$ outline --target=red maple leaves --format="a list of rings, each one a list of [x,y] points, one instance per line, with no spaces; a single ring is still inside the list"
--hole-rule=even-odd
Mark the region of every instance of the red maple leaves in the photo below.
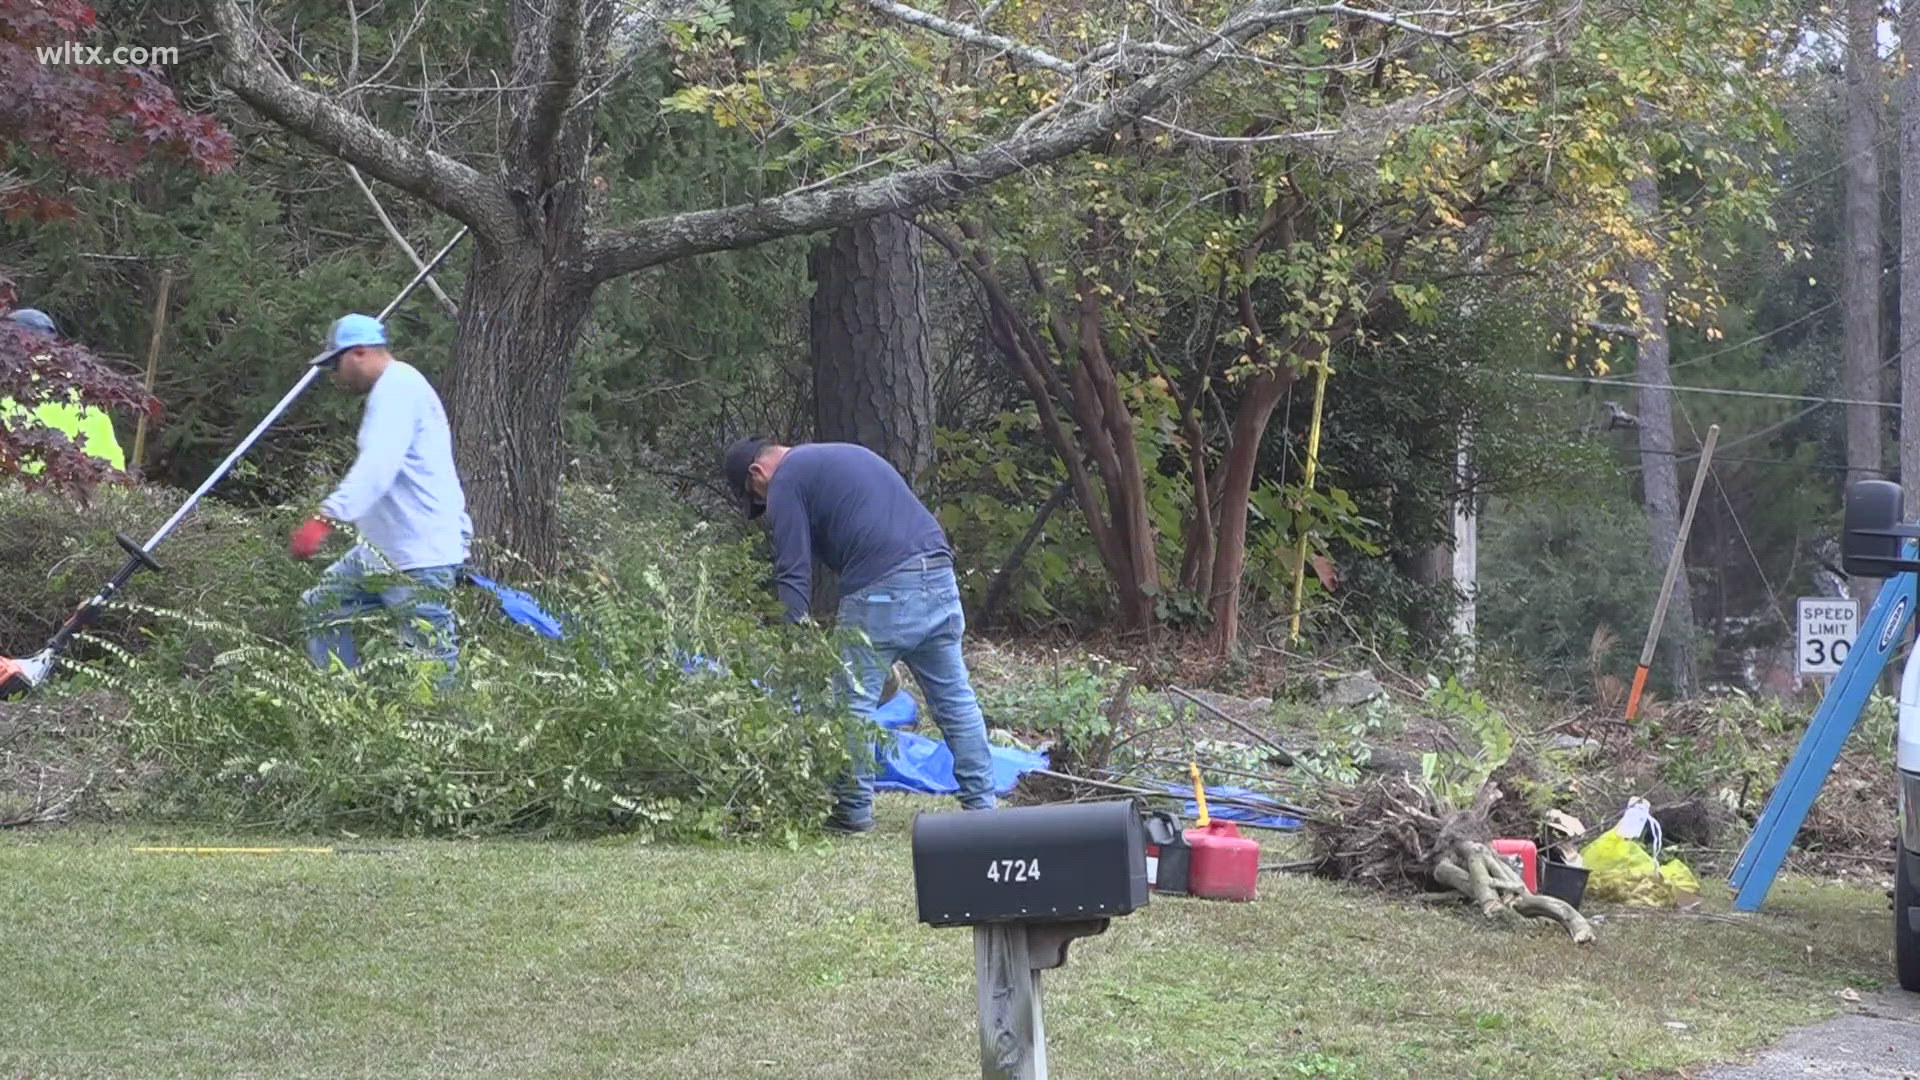
[[[213,118],[186,110],[154,70],[121,65],[75,62],[112,55],[110,49],[91,50],[97,21],[94,9],[79,0],[0,0],[0,210],[11,219],[46,220],[75,212],[64,193],[16,174],[44,177],[51,172],[100,179],[125,179],[156,155],[170,154],[212,173],[230,167],[236,154],[233,139]],[[157,416],[161,405],[134,378],[112,369],[76,342],[42,336],[10,320],[0,319],[0,402],[10,398],[17,408],[0,417],[0,477],[15,475],[36,486],[48,486],[83,496],[96,484],[119,474],[62,433],[31,418],[30,411],[43,403],[82,404],[92,409],[144,411]],[[0,273],[0,315],[12,310],[16,303],[12,282]]]
[[[77,401],[97,410],[145,412],[157,418],[161,403],[146,392],[137,379],[112,369],[82,346],[67,340],[46,337],[9,319],[0,319],[0,403],[10,399],[17,408],[0,417],[0,477],[14,476],[32,486],[44,486],[82,497],[102,480],[125,477],[63,433],[32,418],[31,411],[46,403],[69,404]],[[12,307],[12,287],[0,278],[0,308]]]
[[[157,153],[169,153],[211,172],[229,168],[236,154],[232,137],[213,118],[191,112],[179,103],[169,86],[153,70],[100,63],[72,63],[74,51],[86,52],[97,24],[93,9],[79,0],[0,0],[0,173],[22,152],[52,162],[72,173],[106,179],[126,178]],[[45,219],[73,212],[65,197],[16,180],[0,182],[0,209],[11,218]]]

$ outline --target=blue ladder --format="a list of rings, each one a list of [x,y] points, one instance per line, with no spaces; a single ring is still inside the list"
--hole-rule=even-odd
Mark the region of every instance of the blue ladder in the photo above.
[[[1777,784],[1728,880],[1736,892],[1735,910],[1756,911],[1771,888],[1791,844],[1819,792],[1914,613],[1917,575],[1907,570],[1886,578],[1851,650],[1822,699],[1796,751]]]

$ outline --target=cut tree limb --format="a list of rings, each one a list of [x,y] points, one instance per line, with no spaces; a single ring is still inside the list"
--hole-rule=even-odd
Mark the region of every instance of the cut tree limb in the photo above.
[[[1235,727],[1274,751],[1280,764],[1290,766],[1295,764],[1295,755],[1275,740],[1217,707],[1200,699],[1192,693],[1178,686],[1169,685],[1170,690]]]
[[[1590,923],[1572,906],[1555,897],[1529,893],[1514,901],[1511,906],[1516,913],[1530,917],[1551,919],[1560,922],[1567,930],[1576,944],[1586,944],[1594,941],[1594,933]]]

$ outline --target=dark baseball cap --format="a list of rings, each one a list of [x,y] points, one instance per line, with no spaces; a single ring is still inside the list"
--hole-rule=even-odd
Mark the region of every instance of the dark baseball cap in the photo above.
[[[750,519],[758,517],[765,509],[765,504],[751,491],[749,469],[771,441],[761,436],[748,436],[735,441],[726,451],[723,464],[724,477],[729,488],[742,502]]]

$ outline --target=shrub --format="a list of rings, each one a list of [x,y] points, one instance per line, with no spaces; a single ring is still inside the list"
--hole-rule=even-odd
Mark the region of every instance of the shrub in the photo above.
[[[139,808],[151,814],[284,829],[448,835],[625,830],[665,838],[753,836],[791,840],[824,816],[831,780],[848,765],[851,719],[829,699],[839,643],[824,633],[779,627],[755,536],[701,523],[652,489],[572,489],[562,501],[568,565],[549,580],[518,572],[509,558],[498,576],[532,593],[569,627],[566,640],[552,642],[506,620],[484,591],[459,588],[452,597],[463,641],[456,689],[437,697],[388,620],[376,615],[356,630],[365,663],[359,672],[313,670],[300,640],[298,598],[320,569],[288,560],[283,538],[303,513],[294,506],[251,514],[205,505],[160,553],[165,575],[142,574],[68,658],[81,681],[106,685],[132,704],[117,733],[131,755],[158,774]],[[178,504],[173,492],[113,493],[84,513],[42,496],[0,492],[0,553],[10,564],[54,567],[29,595],[7,597],[21,645],[37,645],[43,627],[24,625],[32,612],[56,618],[98,587],[123,558],[111,531],[159,521]],[[693,656],[722,661],[722,667],[688,663]]]
[[[178,508],[186,493],[162,488],[100,487],[86,505],[46,492],[0,483],[0,564],[11,570],[6,589],[0,592],[0,650],[16,655],[36,648],[77,605],[96,593],[127,557],[114,540],[116,530],[142,544]],[[297,595],[312,583],[316,570],[287,558],[285,537],[298,521],[293,510],[245,514],[217,502],[203,501],[154,554],[164,572],[140,571],[119,597],[139,604],[189,612],[273,637],[287,637],[297,626]],[[132,610],[109,610],[95,627],[96,634],[128,648],[143,642],[149,621]]]
[[[460,685],[443,696],[432,693],[429,670],[411,660],[382,620],[357,629],[365,661],[360,672],[314,670],[300,649],[234,627],[152,610],[145,614],[176,623],[184,636],[227,642],[204,672],[184,674],[161,653],[136,655],[109,644],[110,659],[84,671],[132,700],[123,735],[134,756],[166,767],[146,806],[157,814],[306,831],[348,830],[422,835],[468,835],[531,830],[569,834],[621,829],[677,839],[754,835],[793,840],[825,812],[829,782],[848,765],[849,718],[829,700],[836,653],[826,635],[761,629],[728,612],[706,588],[676,597],[654,574],[639,588],[606,585],[565,595],[560,606],[575,618],[571,635],[561,643],[489,629],[463,643]],[[724,656],[724,671],[687,661]]]

